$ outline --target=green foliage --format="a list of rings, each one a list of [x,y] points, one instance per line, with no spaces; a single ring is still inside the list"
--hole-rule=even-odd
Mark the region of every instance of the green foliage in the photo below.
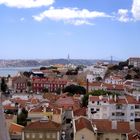
[[[26,111],[24,107],[21,112],[17,117],[17,123],[21,125],[26,126],[27,124],[28,111],[27,110]]]
[[[96,77],[96,81],[101,81],[103,79],[100,77]]]
[[[8,88],[6,83],[4,77],[1,79],[1,90],[4,94]]]
[[[77,75],[78,73],[78,71],[76,70],[68,70],[66,73],[66,75]]]
[[[79,94],[86,94],[86,89],[84,87],[77,85],[70,85],[66,87],[63,89],[64,94],[66,92],[70,93],[70,95]]]
[[[61,88],[57,88],[56,91],[56,92],[59,96],[61,92]]]
[[[23,75],[28,78],[31,76],[31,72],[25,71],[24,70]]]
[[[48,88],[44,88],[42,91],[42,92],[47,93],[49,92],[49,89]]]
[[[129,74],[128,73],[125,77],[126,80],[131,80],[132,78],[133,77]]]
[[[46,70],[48,68],[44,67],[40,67],[40,70]]]

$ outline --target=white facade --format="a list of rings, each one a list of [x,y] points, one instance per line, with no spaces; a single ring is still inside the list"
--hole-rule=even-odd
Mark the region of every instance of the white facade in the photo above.
[[[129,103],[129,100],[124,96],[119,96],[117,100],[117,96],[116,98],[115,96],[113,100],[112,97],[101,97],[101,95],[98,99],[96,95],[95,97],[94,95],[93,99],[90,95],[88,105],[88,109],[87,114],[89,119],[105,119],[121,121],[136,121],[134,120],[139,119],[140,121],[140,102],[133,103]],[[95,100],[94,101],[94,96],[95,98]]]
[[[88,71],[91,73],[87,74],[86,80],[87,78],[89,81],[89,82],[93,83],[92,82],[96,81],[97,76],[98,77],[101,77],[103,79],[106,73],[107,69],[107,67],[106,66],[98,65],[92,65],[94,66],[90,66],[84,69],[84,72]]]
[[[114,76],[111,76],[105,79],[105,83],[118,85],[122,85],[124,83],[122,79]]]

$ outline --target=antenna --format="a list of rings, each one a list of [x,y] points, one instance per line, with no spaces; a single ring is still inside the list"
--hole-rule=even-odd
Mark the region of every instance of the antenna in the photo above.
[[[113,56],[111,56],[110,63],[113,64]]]

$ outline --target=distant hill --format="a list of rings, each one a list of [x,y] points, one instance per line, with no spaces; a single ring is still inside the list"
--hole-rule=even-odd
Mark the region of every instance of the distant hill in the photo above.
[[[77,65],[90,65],[94,64],[99,61],[102,62],[100,61],[107,62],[111,62],[107,60],[96,60],[92,59],[94,60],[82,59],[73,59],[69,60],[65,59],[54,59],[38,60],[22,60],[18,59],[16,60],[0,60],[0,66],[1,68],[8,67],[32,67],[41,66],[45,66],[57,64],[69,64],[69,63]],[[118,61],[114,61],[113,63],[118,63]]]

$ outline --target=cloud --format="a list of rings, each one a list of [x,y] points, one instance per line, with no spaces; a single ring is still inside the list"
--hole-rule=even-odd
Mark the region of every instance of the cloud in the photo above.
[[[64,22],[67,23],[72,24],[76,26],[83,25],[94,25],[94,24],[86,20],[68,20]]]
[[[140,20],[140,0],[133,0],[132,8],[131,11],[134,19],[136,20]]]
[[[90,20],[97,18],[105,18],[110,17],[110,16],[103,12],[94,11],[90,11],[86,9],[79,10],[78,8],[68,8],[56,9],[53,7],[52,7],[47,10],[43,12],[38,15],[33,16],[34,20],[39,21],[43,21],[41,20],[48,19],[58,21],[64,21],[66,23],[70,23],[75,25],[79,25],[86,24],[90,25],[93,23]]]
[[[54,0],[0,0],[0,5],[3,5],[1,4],[8,6],[9,7],[24,8],[32,8],[46,6],[52,5],[54,2]]]
[[[21,22],[25,21],[25,18],[23,17],[21,18],[20,19]]]
[[[129,13],[128,15],[129,11],[126,9],[119,9],[118,12],[118,18],[117,19],[121,22],[125,22],[125,23],[130,21],[131,19],[129,17]]]

